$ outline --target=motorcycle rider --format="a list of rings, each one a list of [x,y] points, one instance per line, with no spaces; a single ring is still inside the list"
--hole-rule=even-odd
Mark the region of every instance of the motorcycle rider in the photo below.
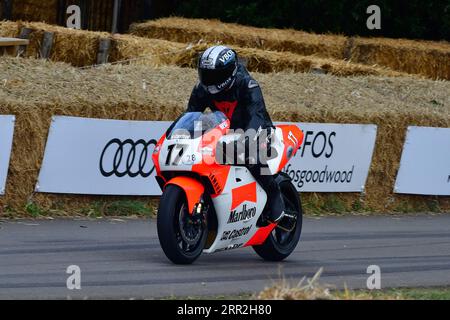
[[[252,129],[256,131],[269,130],[274,127],[267,112],[261,89],[257,81],[253,79],[244,66],[238,59],[236,52],[229,47],[218,45],[209,48],[200,55],[198,65],[199,82],[194,87],[189,100],[187,112],[203,111],[208,107],[214,111],[218,110],[224,113],[230,120],[230,129]],[[268,198],[267,207],[269,209],[267,221],[278,223],[285,215],[285,207],[279,186],[272,175],[261,174],[261,163],[246,166],[267,194]]]

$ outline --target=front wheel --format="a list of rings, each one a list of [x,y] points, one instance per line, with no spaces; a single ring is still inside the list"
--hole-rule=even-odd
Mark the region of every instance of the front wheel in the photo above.
[[[291,213],[295,213],[297,218],[295,228],[291,231],[286,231],[280,228],[276,227],[274,229],[262,245],[254,246],[252,247],[258,255],[264,259],[270,261],[281,261],[290,255],[296,247],[300,238],[302,227],[302,208],[300,198],[295,188],[290,181],[286,180],[280,183],[280,188],[285,204],[286,210]]]
[[[195,261],[201,254],[206,242],[207,236],[207,229],[204,222],[193,220],[188,211],[188,207],[186,197],[184,191],[179,186],[173,185],[167,185],[160,200],[157,216],[157,231],[160,244],[166,256],[175,264],[189,264]]]

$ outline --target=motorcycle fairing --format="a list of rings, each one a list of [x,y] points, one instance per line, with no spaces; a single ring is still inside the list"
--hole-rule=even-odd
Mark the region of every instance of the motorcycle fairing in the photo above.
[[[214,205],[217,216],[218,224],[217,235],[212,245],[203,252],[210,253],[224,250],[237,248],[245,246],[248,242],[259,229],[256,224],[263,211],[267,199],[267,195],[263,189],[256,181],[248,169],[244,167],[235,167],[231,166],[224,189],[221,194],[212,197],[212,201]]]
[[[185,193],[188,204],[189,213],[192,214],[194,210],[195,205],[200,202],[201,197],[204,192],[204,186],[197,180],[193,178],[184,176],[176,176],[166,183],[166,186],[170,184],[176,185],[183,189]]]
[[[180,175],[167,182],[176,184],[184,189],[187,197],[190,213],[204,191],[204,184],[192,177],[182,176],[182,172],[194,172],[200,176],[207,177],[213,187],[214,192],[210,194],[217,217],[217,232],[214,240],[210,247],[203,251],[207,253],[261,244],[265,241],[276,225],[272,224],[258,228],[256,224],[263,211],[267,200],[267,195],[245,166],[233,166],[217,164],[214,160],[218,139],[226,133],[229,128],[229,120],[222,123],[214,130],[194,139],[167,139],[163,137],[157,145],[153,157],[158,177],[162,171],[180,172]],[[276,152],[276,157],[268,161],[269,174],[277,174],[295,154],[303,140],[303,133],[296,125],[278,125],[271,143]],[[182,160],[175,164],[175,159]],[[179,145],[185,145],[181,149]]]

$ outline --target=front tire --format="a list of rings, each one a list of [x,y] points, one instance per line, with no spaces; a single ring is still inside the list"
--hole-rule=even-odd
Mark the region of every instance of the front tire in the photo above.
[[[160,244],[167,258],[176,264],[190,264],[196,260],[201,254],[206,242],[207,236],[207,229],[204,223],[198,224],[191,224],[192,220],[187,208],[188,208],[185,192],[179,186],[173,185],[167,185],[160,200],[157,216],[157,231]]]
[[[297,216],[297,220],[295,228],[290,233],[279,228],[275,227],[273,231],[262,245],[253,246],[253,248],[257,254],[265,260],[272,261],[280,261],[288,257],[294,250],[299,242],[302,228],[302,215],[303,213],[300,198],[296,189],[289,180],[285,180],[280,183],[280,189],[287,209],[292,212],[295,212]]]

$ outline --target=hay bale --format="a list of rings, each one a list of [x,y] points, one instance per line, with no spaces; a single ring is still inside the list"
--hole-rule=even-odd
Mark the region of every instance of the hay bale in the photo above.
[[[223,23],[218,20],[189,19],[174,17],[170,17],[131,25],[129,33],[143,37],[156,38],[185,43],[192,42],[197,42],[201,40],[208,42],[221,42],[241,47],[257,48],[276,51],[288,51],[305,55],[317,55],[323,57],[328,57],[342,59],[346,48],[347,42],[346,37],[338,35],[313,34],[290,29],[270,29],[258,28],[229,23]]]
[[[17,34],[24,26],[33,30],[30,36],[30,43],[25,54],[29,57],[39,57],[42,38],[45,31],[49,31],[55,33],[55,38],[50,60],[66,62],[79,67],[95,64],[98,48],[98,43],[101,38],[111,38],[113,43],[109,58],[110,62],[130,60],[134,63],[147,64],[154,66],[167,65],[175,65],[183,67],[195,67],[199,53],[207,48],[212,43],[202,43],[187,46],[181,43],[158,39],[151,39],[128,35],[117,34],[113,36],[106,33],[68,29],[66,28],[39,23],[9,22],[1,22],[0,29],[10,35]],[[321,58],[314,56],[303,56],[289,52],[280,52],[249,48],[243,48],[235,47],[238,53],[247,61],[249,70],[264,73],[285,71],[302,72],[310,72],[316,69],[322,70],[323,72],[341,76],[368,75],[399,76],[403,74],[384,68],[351,63],[329,58]]]
[[[376,39],[356,38],[351,49],[351,57],[352,61],[366,64],[376,64],[389,67],[389,68],[412,74],[422,75],[434,79],[445,79],[450,80],[450,43],[446,42],[416,41],[397,39],[396,40],[383,38]]]
[[[46,211],[61,210],[71,214],[83,212],[96,203],[110,203],[124,197],[54,195],[33,193],[44,151],[51,115],[65,115],[100,118],[135,120],[174,120],[185,108],[192,87],[197,81],[196,70],[164,66],[155,68],[143,65],[105,65],[97,68],[81,70],[62,63],[52,63],[41,60],[0,57],[0,73],[4,82],[0,94],[0,114],[16,114],[16,127],[11,161],[5,197],[0,197],[0,210],[12,210],[24,213],[26,205],[31,201]],[[254,73],[255,78],[261,83],[270,115],[276,121],[293,121],[347,123],[373,123],[378,125],[378,135],[372,164],[366,187],[366,193],[362,200],[359,194],[332,194],[310,193],[302,195],[305,203],[318,208],[325,208],[337,198],[349,211],[357,204],[367,211],[384,212],[402,210],[407,206],[413,210],[427,211],[432,207],[439,207],[441,211],[450,211],[450,197],[431,197],[396,195],[392,193],[407,125],[450,127],[450,82],[397,77],[393,78],[367,76],[346,78],[324,75],[293,73]],[[142,84],[145,80],[149,89],[144,89]],[[138,199],[148,201],[148,197]]]
[[[50,60],[58,62],[65,62],[77,67],[81,67],[95,65],[99,46],[99,40],[103,38],[109,38],[113,41],[109,61],[113,62],[145,56],[145,59],[140,58],[140,62],[144,64],[159,65],[169,62],[168,57],[174,51],[178,51],[183,49],[185,45],[178,43],[173,43],[164,40],[141,38],[129,35],[123,35],[117,34],[113,36],[109,33],[70,29],[38,22],[20,22],[2,21],[0,24],[0,34],[17,37],[23,27],[32,29],[29,40],[30,40],[26,53],[26,57],[40,58],[40,49],[44,32],[54,32],[54,40]]]
[[[395,77],[398,76],[407,76],[407,74],[393,71],[386,68],[346,62],[339,60],[328,58],[319,58],[315,56],[304,56],[288,52],[269,51],[259,49],[232,47],[237,51],[238,55],[246,61],[248,70],[254,72],[267,73],[288,71],[291,72],[312,72],[319,69],[324,74],[331,74],[339,76],[355,76],[366,75],[389,76]],[[185,50],[179,51],[174,50],[175,54],[168,56],[167,64],[170,64],[182,67],[188,67],[192,68],[196,67],[199,54],[212,44],[201,43],[196,45],[189,45]]]
[[[19,21],[17,22],[5,21],[0,23],[0,30],[19,30],[18,34],[23,27],[29,28],[33,31],[30,35],[30,43],[27,48],[26,55],[28,57],[38,58],[44,32],[46,31],[54,33],[54,42],[50,59],[54,61],[68,62],[75,66],[83,66],[95,64],[96,60],[99,39],[103,37],[109,37],[108,33],[77,30],[47,24],[38,22],[25,22]]]
[[[115,34],[113,38],[114,45],[111,53],[110,60],[112,62],[131,60],[130,62],[139,64],[156,66],[172,64],[176,54],[183,51],[186,47],[184,44],[157,39],[149,39],[126,35]]]
[[[377,65],[401,72],[421,75],[434,79],[450,79],[450,43],[444,41],[440,42],[379,38],[349,38],[339,35],[321,35],[292,30],[268,29],[251,27],[221,22],[217,20],[174,18],[164,18],[162,19],[134,24],[130,28],[131,33],[139,36],[163,39],[185,43],[203,40],[207,42],[220,42],[247,48],[255,48],[278,51],[287,51],[303,55],[314,55],[319,57],[341,59],[369,65]]]
[[[3,37],[17,37],[19,34],[20,33],[19,24],[15,22],[5,21],[7,20],[3,20],[1,21],[0,22],[0,36]]]

